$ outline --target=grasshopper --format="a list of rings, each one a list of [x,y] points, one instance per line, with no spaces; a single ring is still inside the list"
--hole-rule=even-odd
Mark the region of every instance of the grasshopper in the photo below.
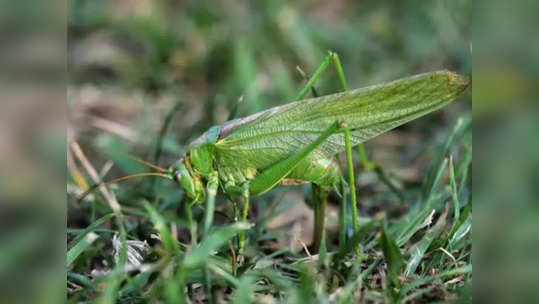
[[[164,176],[178,183],[192,202],[206,203],[204,233],[208,231],[212,223],[215,200],[219,187],[230,197],[243,197],[242,220],[247,221],[250,197],[262,194],[281,184],[288,185],[313,183],[314,232],[313,247],[317,250],[321,243],[324,226],[324,215],[329,191],[341,189],[345,181],[335,160],[337,154],[346,151],[351,196],[353,228],[354,232],[358,230],[351,148],[394,128],[445,106],[467,89],[470,83],[468,78],[445,70],[421,74],[378,85],[348,91],[338,54],[329,51],[321,64],[297,96],[296,101],[269,109],[246,117],[232,120],[212,127],[187,147],[186,153],[165,172]],[[336,69],[343,92],[310,99],[303,99],[313,87],[317,79],[331,63]],[[245,246],[245,235],[241,233],[239,242],[240,250]],[[344,213],[341,209],[341,222]]]

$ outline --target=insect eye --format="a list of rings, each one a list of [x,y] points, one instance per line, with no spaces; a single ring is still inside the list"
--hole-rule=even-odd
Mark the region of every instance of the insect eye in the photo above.
[[[173,180],[177,182],[180,182],[181,176],[179,171],[177,169],[175,172],[174,170],[173,176]]]

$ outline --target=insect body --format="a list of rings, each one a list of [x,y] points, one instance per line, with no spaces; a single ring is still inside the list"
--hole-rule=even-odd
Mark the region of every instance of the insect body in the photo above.
[[[241,219],[246,220],[250,196],[262,194],[279,184],[286,185],[312,183],[314,216],[315,220],[313,247],[317,249],[321,242],[324,226],[324,216],[328,192],[332,189],[340,189],[346,184],[333,158],[340,152],[346,151],[354,233],[358,232],[354,177],[351,148],[376,136],[447,105],[467,89],[470,83],[468,78],[445,70],[421,74],[382,84],[354,90],[348,90],[338,55],[330,51],[297,97],[298,101],[279,106],[242,118],[233,120],[211,128],[188,146],[186,154],[167,170],[138,159],[133,159],[160,171],[121,177],[108,182],[112,183],[143,176],[157,176],[173,180],[180,184],[189,199],[199,203],[206,202],[204,227],[203,232],[205,236],[212,224],[215,199],[219,185],[229,197],[242,196],[244,201]],[[334,63],[344,92],[311,99],[302,100],[317,79],[330,63]],[[346,206],[341,203],[340,223],[344,223]],[[244,246],[245,235],[240,233],[240,252]],[[341,246],[346,241],[342,231],[339,240]],[[80,200],[99,185],[95,185],[84,193]]]
[[[199,202],[206,200],[213,203],[219,184],[227,194],[244,196],[246,209],[250,196],[264,193],[279,184],[292,184],[313,183],[318,197],[312,200],[321,202],[319,206],[315,206],[315,219],[323,214],[327,193],[331,188],[339,188],[342,178],[334,159],[335,155],[400,125],[443,107],[452,101],[469,86],[468,78],[446,71],[438,71],[405,78],[388,83],[326,96],[298,101],[269,109],[244,118],[233,120],[211,128],[191,144],[183,158],[169,169],[169,173],[182,187],[190,198]],[[323,222],[323,217],[315,227],[315,247],[319,246]],[[244,218],[248,214],[244,208]]]

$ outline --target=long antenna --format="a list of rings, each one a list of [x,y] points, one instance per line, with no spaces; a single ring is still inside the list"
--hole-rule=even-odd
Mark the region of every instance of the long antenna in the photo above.
[[[149,162],[144,160],[137,157],[124,152],[118,151],[116,151],[112,153],[117,153],[122,155],[134,161],[147,166],[156,170],[160,172],[168,172],[167,170]]]
[[[89,194],[99,187],[103,185],[107,185],[124,181],[135,178],[152,176],[157,177],[159,177],[167,179],[172,179],[169,175],[161,173],[151,172],[147,172],[145,173],[139,173],[116,178],[106,182],[101,182],[94,185],[93,185],[88,189],[78,198],[78,202],[80,202]]]

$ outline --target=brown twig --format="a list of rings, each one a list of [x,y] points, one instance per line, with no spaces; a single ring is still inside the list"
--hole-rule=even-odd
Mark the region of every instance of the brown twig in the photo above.
[[[88,174],[92,180],[95,184],[101,183],[100,177],[95,169],[91,164],[80,147],[76,141],[72,141],[70,145],[71,149]],[[121,211],[121,207],[113,194],[108,191],[104,184],[99,186],[100,193],[101,192],[107,201],[110,207],[115,213],[119,213]]]
[[[229,240],[229,242],[228,242],[231,253],[232,259],[232,269],[233,275],[236,275],[237,271],[236,253],[235,252],[234,247],[232,243],[233,242]]]

